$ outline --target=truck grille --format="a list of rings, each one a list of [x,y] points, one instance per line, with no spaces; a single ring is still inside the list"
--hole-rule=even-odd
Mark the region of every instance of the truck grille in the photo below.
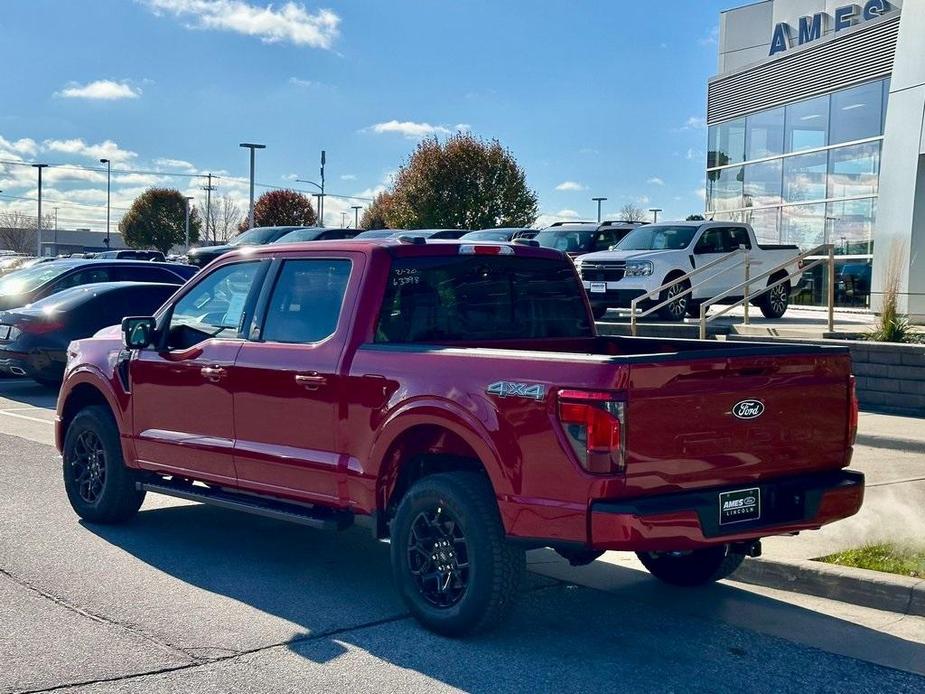
[[[582,280],[587,281],[603,281],[614,282],[622,280],[625,274],[625,262],[612,262],[608,263],[582,263],[580,271]]]

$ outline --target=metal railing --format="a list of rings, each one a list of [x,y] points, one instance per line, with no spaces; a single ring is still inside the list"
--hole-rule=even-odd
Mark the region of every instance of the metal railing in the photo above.
[[[637,336],[637,319],[645,317],[686,295],[690,294],[703,284],[731,270],[744,265],[746,266],[746,278],[748,270],[748,250],[743,246],[674,279],[657,288],[635,298],[631,303],[631,314],[630,319],[632,336]],[[676,294],[671,295],[666,299],[643,311],[637,311],[639,303],[655,297],[675,286],[683,283],[705,271],[723,263],[739,255],[745,255],[744,259],[734,264],[724,268],[695,284]]]
[[[827,280],[827,323],[829,333],[834,332],[834,304],[835,284],[834,261],[834,244],[824,244],[800,254],[763,272],[755,277],[750,277],[750,260],[746,257],[745,266],[746,270],[745,281],[727,289],[706,301],[700,304],[700,339],[706,339],[706,327],[708,322],[723,315],[739,305],[743,305],[745,325],[749,322],[748,307],[753,299],[794,278],[799,277],[805,272],[824,263],[828,267]],[[755,292],[750,291],[750,285],[785,269],[796,263],[799,270],[787,274],[766,285],[759,288]],[[725,306],[718,312],[710,316],[705,315],[709,307],[731,295],[735,295],[738,290],[743,290],[742,298]],[[812,261],[804,264],[807,259]]]

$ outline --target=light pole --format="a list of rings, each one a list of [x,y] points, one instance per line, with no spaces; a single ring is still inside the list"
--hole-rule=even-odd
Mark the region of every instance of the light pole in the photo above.
[[[265,149],[267,145],[250,143],[240,143],[240,147],[250,149],[250,182],[249,205],[249,214],[248,216],[249,224],[248,228],[254,228],[254,192],[255,170],[255,149]]]
[[[188,196],[184,196],[185,204],[185,247],[188,251],[190,244],[190,201],[195,198]]]
[[[354,228],[358,230],[358,213],[362,206],[355,205],[351,207],[354,210],[355,214],[355,223]]]
[[[107,248],[110,248],[110,207],[111,161],[107,158],[101,158],[99,163],[107,165],[107,212],[106,231],[105,244]]]
[[[601,221],[601,208],[602,202],[609,199],[605,197],[595,197],[591,200],[597,202],[597,222],[600,223]]]
[[[318,210],[318,215],[316,221],[316,226],[322,227],[324,226],[323,219],[323,210],[324,188],[322,184],[306,179],[300,179],[296,178],[294,182],[306,183],[314,186],[320,190],[320,194],[312,194],[318,201],[316,209]]]
[[[325,150],[322,150],[320,160],[320,178],[321,182],[320,189],[321,193],[320,202],[320,212],[321,226],[324,227],[324,200],[325,174],[326,154]]]
[[[660,208],[650,208],[649,211],[654,214],[653,215],[653,223],[657,223],[658,215],[658,213],[662,211],[662,209]]]
[[[38,170],[38,208],[37,231],[37,258],[42,256],[41,250],[42,219],[42,170],[48,166],[47,164],[33,164],[32,166]]]
[[[57,241],[58,235],[57,237],[58,225],[58,207],[54,207],[55,220],[54,225],[54,254],[57,255]]]

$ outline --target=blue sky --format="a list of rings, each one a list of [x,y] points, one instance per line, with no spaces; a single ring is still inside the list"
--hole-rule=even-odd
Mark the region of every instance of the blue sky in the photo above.
[[[247,154],[237,143],[250,140],[267,144],[257,159],[257,181],[270,186],[306,187],[289,178],[317,178],[319,150],[326,148],[328,192],[370,197],[407,156],[423,133],[442,135],[461,127],[509,146],[526,171],[529,185],[538,192],[543,221],[595,214],[591,196],[606,196],[605,216],[613,216],[625,202],[664,208],[666,219],[701,210],[706,136],[703,125],[706,83],[716,66],[716,27],[720,11],[734,2],[667,0],[654,12],[649,2],[537,0],[406,0],[268,4],[254,0],[5,0],[0,18],[0,94],[0,161],[36,161],[93,166],[101,156],[113,159],[113,219],[149,184],[170,185],[200,196],[200,179],[166,174],[218,172],[217,195],[228,194],[246,206]],[[98,230],[105,219],[105,177],[95,170],[47,169],[46,205],[58,204],[62,227],[89,226]],[[36,196],[35,173],[30,167],[0,164],[0,206],[34,213]],[[340,210],[362,201],[328,199],[328,225],[340,224]]]

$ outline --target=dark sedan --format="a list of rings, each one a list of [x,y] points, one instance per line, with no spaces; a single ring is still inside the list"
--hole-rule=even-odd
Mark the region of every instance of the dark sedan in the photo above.
[[[533,238],[538,232],[538,230],[523,228],[493,228],[468,232],[461,237],[461,240],[472,241],[482,241],[509,242],[513,240],[522,238],[527,239]]]
[[[203,267],[227,252],[248,246],[259,246],[273,243],[283,236],[293,231],[308,228],[303,226],[273,226],[269,227],[255,227],[240,234],[226,244],[217,246],[207,246],[191,249],[187,255],[187,259],[190,264],[199,268]]]
[[[399,232],[399,235],[411,237],[416,237],[436,240],[443,239],[458,239],[469,232],[469,230],[451,229],[417,229]]]
[[[0,279],[0,310],[23,306],[72,287],[103,282],[122,281],[152,282],[181,285],[198,271],[197,267],[176,263],[161,263],[144,261],[81,259],[71,258],[43,263],[11,273]]]
[[[42,384],[53,385],[61,382],[66,362],[66,350],[71,341],[91,336],[102,328],[119,323],[127,315],[151,315],[178,289],[177,285],[136,282],[106,282],[74,287],[54,294],[25,307],[0,312],[0,370],[6,374],[29,377]]]
[[[353,229],[329,228],[316,227],[310,228],[297,229],[289,232],[272,243],[278,244],[309,241],[336,240],[351,239],[357,235],[358,230]]]

